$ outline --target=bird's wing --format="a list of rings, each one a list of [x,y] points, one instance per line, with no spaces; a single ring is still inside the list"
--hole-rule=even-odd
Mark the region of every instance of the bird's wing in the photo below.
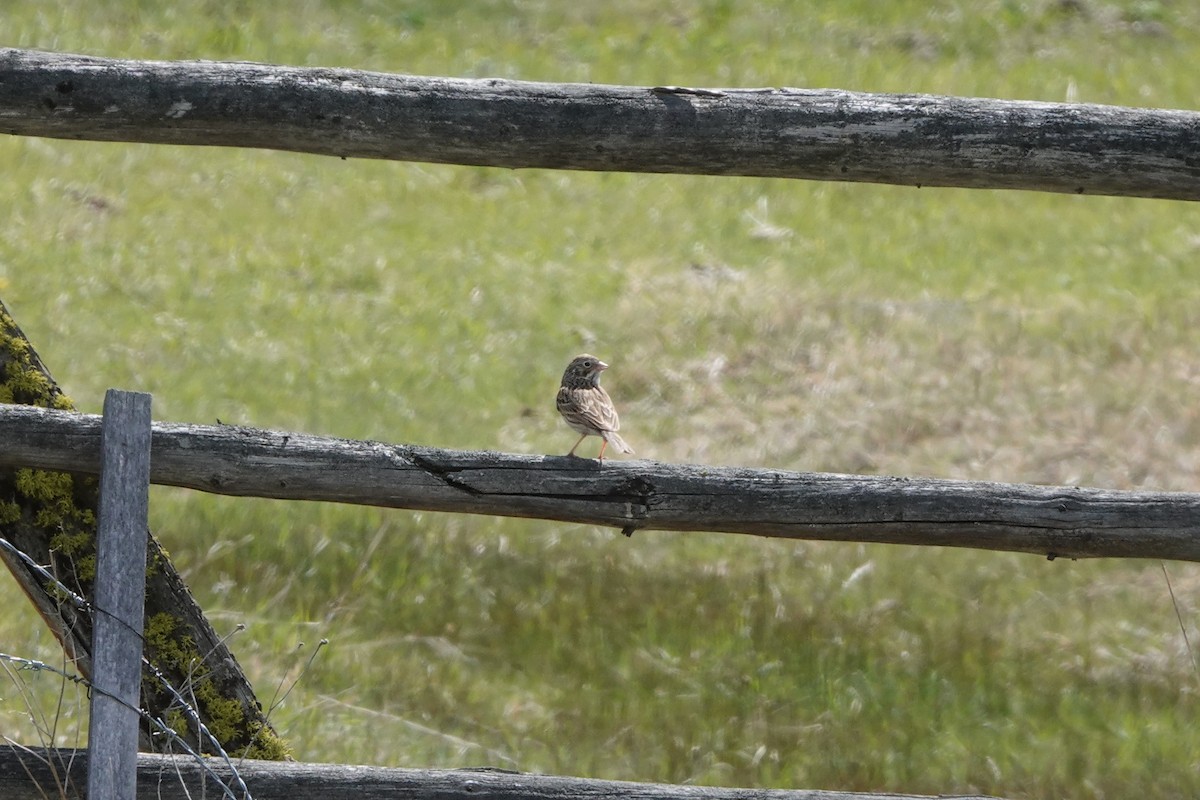
[[[620,426],[618,415],[606,391],[601,387],[596,387],[572,390],[572,398],[575,403],[577,412],[591,425],[600,430],[609,431],[618,431]]]

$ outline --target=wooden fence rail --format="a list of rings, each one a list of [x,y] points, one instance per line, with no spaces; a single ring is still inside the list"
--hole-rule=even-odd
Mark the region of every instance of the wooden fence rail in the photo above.
[[[1013,189],[1200,200],[1200,113],[1191,111],[796,88],[704,89],[670,86],[647,87],[419,77],[354,70],[203,61],[135,61],[17,49],[0,49],[0,131],[20,135],[89,140],[253,147],[329,155],[506,167],[759,176],[931,186]]]
[[[742,789],[625,782],[517,773],[486,768],[447,770],[386,768],[362,766],[241,760],[236,769],[258,800],[394,800],[398,798],[440,798],[444,800],[659,800],[996,800],[978,795],[943,795],[875,794],[833,791]],[[0,747],[0,796],[8,800],[43,800],[46,796],[78,798],[87,751]],[[140,754],[138,758],[138,800],[189,800],[197,797],[222,798],[219,782],[231,779],[230,769],[216,759],[203,764],[187,757]],[[69,787],[59,795],[55,786]]]
[[[227,426],[154,423],[152,434],[151,482],[229,495],[327,501],[400,508],[559,520],[617,527],[628,533],[641,529],[730,532],[775,537],[982,548],[1073,558],[1120,557],[1200,561],[1200,494],[1137,492],[928,479],[806,473],[637,461],[608,461],[550,456],[456,451]],[[26,406],[0,406],[0,467],[29,467],[92,474],[98,469],[101,417]]]

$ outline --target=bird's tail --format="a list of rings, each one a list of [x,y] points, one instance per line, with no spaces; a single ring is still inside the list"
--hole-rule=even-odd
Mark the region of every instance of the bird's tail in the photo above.
[[[634,450],[616,433],[611,431],[603,433],[606,441],[619,451],[626,454],[634,454]]]

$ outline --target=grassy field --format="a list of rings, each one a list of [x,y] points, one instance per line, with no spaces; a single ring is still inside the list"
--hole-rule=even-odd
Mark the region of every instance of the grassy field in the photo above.
[[[152,391],[158,420],[237,423],[459,448],[562,454],[574,440],[550,400],[567,360],[585,348],[613,365],[606,380],[639,457],[669,461],[1191,491],[1200,485],[1200,284],[1195,279],[1200,233],[1194,206],[1162,201],[721,178],[541,172],[340,160],[266,152],[0,138],[0,295],[80,409],[98,412],[107,386]],[[1200,793],[1197,678],[1157,562],[1075,562],[986,553],[644,532],[635,537],[579,526],[222,498],[154,489],[151,522],[219,630],[248,625],[231,643],[265,700],[297,676],[319,638],[330,642],[272,717],[301,760],[447,767],[488,764],[532,771],[663,782],[1070,798],[1175,797]],[[780,85],[1194,108],[1200,9],[1169,2],[721,2],[341,2],[9,1],[0,10],[1,44],[120,57],[239,59],[438,75],[702,86]],[[60,721],[56,739],[74,743],[86,728],[76,697],[58,709],[52,676],[24,673],[0,684],[0,735],[37,742],[22,695]],[[55,661],[56,647],[12,582],[0,579],[0,651]],[[1193,644],[1200,568],[1167,565]]]

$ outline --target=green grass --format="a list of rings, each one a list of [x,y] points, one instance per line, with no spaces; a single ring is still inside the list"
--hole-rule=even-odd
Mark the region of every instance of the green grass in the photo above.
[[[1192,205],[1159,201],[739,179],[518,171],[326,159],[281,153],[0,139],[0,294],[80,408],[98,413],[107,386],[152,391],[158,420],[235,423],[460,448],[560,454],[574,441],[549,402],[568,358],[586,348],[613,364],[607,380],[639,456],[670,461],[1176,490],[1198,487],[1200,284],[1193,278],[1200,241]],[[648,781],[1072,798],[1185,796],[1200,791],[1196,683],[1158,563],[1048,561],[1002,554],[642,532],[633,538],[580,526],[223,498],[155,488],[151,522],[220,631],[248,625],[231,643],[266,703],[280,681],[294,678],[321,637],[331,640],[273,717],[301,759],[420,766],[481,765]],[[435,3],[15,2],[0,10],[4,44],[120,57],[245,59],[441,75],[650,84],[826,87],[1178,107],[1193,106],[1200,11],[1170,3],[772,3]],[[0,651],[53,661],[56,647],[11,581],[0,581]],[[26,672],[0,687],[0,734],[35,740],[18,687],[44,709],[55,710],[56,681]],[[1194,643],[1200,569],[1168,566]],[[82,712],[67,702],[58,738],[73,742]]]

